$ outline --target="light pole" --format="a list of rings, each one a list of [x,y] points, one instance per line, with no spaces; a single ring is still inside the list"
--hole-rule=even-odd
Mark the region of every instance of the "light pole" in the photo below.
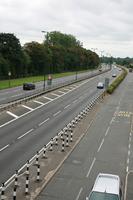
[[[45,92],[45,67],[44,65],[43,72],[44,77],[43,84],[43,89]],[[45,31],[41,31],[43,34],[48,32]]]

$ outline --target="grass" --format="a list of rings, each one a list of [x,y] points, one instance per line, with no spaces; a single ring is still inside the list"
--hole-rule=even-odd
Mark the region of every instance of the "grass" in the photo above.
[[[1,80],[0,83],[0,90],[2,89],[6,89],[12,87],[20,86],[23,85],[24,82],[33,82],[33,83],[37,82],[42,81],[44,80],[44,76],[32,76],[30,77],[22,78],[14,79],[10,79],[10,81],[8,80]],[[66,72],[64,73],[53,74],[52,77],[54,79],[67,76],[74,75],[74,73],[76,77],[76,72]],[[88,71],[88,70],[84,71],[78,71],[78,73],[80,73]],[[46,74],[45,79],[46,81],[48,77],[48,76]]]

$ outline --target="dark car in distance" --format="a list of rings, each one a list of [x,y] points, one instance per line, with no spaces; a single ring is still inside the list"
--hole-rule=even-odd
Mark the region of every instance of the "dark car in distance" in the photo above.
[[[35,84],[31,83],[23,83],[23,90],[30,90],[35,89]]]

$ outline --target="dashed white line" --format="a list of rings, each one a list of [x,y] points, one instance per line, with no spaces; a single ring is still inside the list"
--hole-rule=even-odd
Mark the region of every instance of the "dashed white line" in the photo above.
[[[6,112],[6,113],[12,116],[17,119],[19,117],[13,113],[9,111]]]
[[[25,133],[17,138],[18,139],[20,139],[26,135],[34,130],[35,129],[31,129]]]
[[[88,178],[91,171],[96,160],[95,156],[94,158],[88,172],[86,176]]]
[[[130,150],[128,150],[128,156],[130,156]]]
[[[53,101],[54,99],[44,96],[42,97],[48,100]]]
[[[10,144],[7,145],[0,149],[0,152],[7,148],[9,145]]]
[[[99,152],[104,142],[104,138],[103,138],[101,143],[97,151],[98,152]]]
[[[33,100],[33,102],[43,105],[45,104],[41,102],[36,100]]]
[[[83,189],[82,187],[81,187],[77,196],[75,200],[78,200],[80,196]]]
[[[128,172],[129,167],[127,165],[126,170],[127,174]]]
[[[34,109],[25,105],[20,105],[23,107],[28,109],[29,110],[33,111]]]
[[[47,119],[40,123],[39,126],[40,126],[49,120],[51,118],[47,118]]]
[[[52,115],[55,116],[59,114],[60,112],[61,114],[61,110],[57,112]]]
[[[105,135],[106,137],[109,131],[110,127],[108,127],[105,133]]]
[[[70,107],[71,104],[69,104],[63,108],[65,109],[69,107]]]
[[[127,164],[129,164],[129,157],[127,160]]]
[[[72,102],[75,103],[79,100],[75,100],[75,101]]]

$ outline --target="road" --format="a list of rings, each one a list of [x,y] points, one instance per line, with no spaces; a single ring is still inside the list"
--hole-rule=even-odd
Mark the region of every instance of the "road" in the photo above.
[[[47,94],[23,105],[21,105],[8,111],[4,112],[0,114],[0,173],[0,182],[6,181],[13,173],[14,175],[15,170],[20,168],[29,159],[35,154],[37,150],[41,149],[44,145],[48,143],[52,137],[56,135],[59,131],[81,111],[84,106],[88,104],[88,103],[92,97],[101,91],[96,88],[98,81],[105,80],[105,77],[110,77],[111,80],[112,71],[107,73],[100,75],[84,81],[80,83],[75,84]]]
[[[34,90],[27,91],[23,90],[22,86],[11,88],[3,90],[0,90],[0,105],[8,103],[15,100],[29,96],[43,91],[43,87],[44,83],[42,80],[41,82],[35,83],[36,87],[36,89]],[[54,79],[52,81],[52,88],[53,86],[57,86],[59,85],[67,82],[74,81],[76,78],[76,74],[74,75],[68,76],[60,78]],[[88,75],[88,77],[98,73],[100,72],[97,70],[93,71],[91,71],[83,73],[77,74],[77,79],[84,78],[82,77],[87,77]],[[47,85],[47,81],[45,81],[45,84],[46,88],[44,89],[48,89],[49,86]],[[107,69],[108,66],[102,66],[103,70]]]
[[[127,78],[111,96],[105,100],[92,124],[87,133],[64,163],[60,169],[47,185],[37,198],[37,200],[85,200],[89,194],[96,178],[97,174],[101,172],[106,173],[118,174],[122,180],[123,186],[123,192],[124,194],[125,182],[125,178],[127,173],[133,170],[133,125],[133,101],[132,103],[133,95],[132,89],[133,83],[133,78],[130,73]],[[133,182],[133,178],[131,176],[130,185],[126,184],[130,187],[130,192],[126,189],[125,192],[128,191],[130,195],[126,194],[126,200],[133,200],[133,194],[131,195],[132,188]]]

